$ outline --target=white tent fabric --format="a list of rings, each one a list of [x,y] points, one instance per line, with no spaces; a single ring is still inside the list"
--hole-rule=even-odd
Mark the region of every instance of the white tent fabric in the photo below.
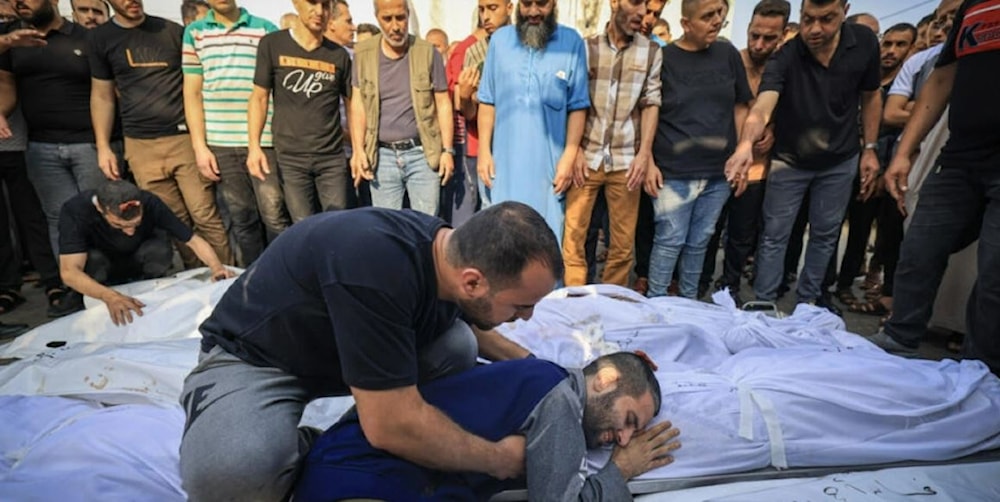
[[[916,362],[890,357],[859,337],[846,332],[840,319],[813,307],[801,306],[790,318],[778,320],[737,310],[734,305],[711,305],[679,299],[648,300],[620,287],[594,286],[556,291],[538,306],[533,320],[505,326],[502,331],[538,354],[569,366],[579,366],[601,354],[619,350],[643,349],[657,361],[664,394],[663,416],[681,427],[685,444],[673,465],[648,474],[648,480],[742,471],[770,465],[844,465],[911,459],[945,459],[999,446],[1000,383],[977,362]],[[200,339],[197,328],[229,283],[209,284],[203,273],[196,270],[175,278],[129,285],[128,290],[147,304],[146,314],[129,327],[113,327],[102,305],[38,328],[0,350],[0,357],[19,357],[23,359],[0,369],[0,492],[9,500],[90,500],[100,498],[131,500],[184,500],[177,476],[177,452],[184,416],[177,402],[184,377],[196,361]],[[303,423],[325,428],[352,404],[349,398],[323,399],[307,408]],[[607,453],[597,451],[591,462],[600,463]]]

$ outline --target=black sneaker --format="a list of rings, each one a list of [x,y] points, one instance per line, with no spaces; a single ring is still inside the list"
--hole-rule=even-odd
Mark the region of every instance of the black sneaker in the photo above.
[[[58,318],[80,311],[84,309],[83,297],[80,293],[70,290],[63,295],[62,297],[51,302],[47,312],[48,318]]]
[[[816,306],[823,308],[840,317],[843,317],[843,313],[841,309],[834,304],[831,297],[827,293],[818,298],[811,303]]]

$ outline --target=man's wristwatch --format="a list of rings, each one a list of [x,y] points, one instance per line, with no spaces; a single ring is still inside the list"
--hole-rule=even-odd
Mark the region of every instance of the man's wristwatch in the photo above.
[[[455,149],[450,147],[446,147],[448,148],[443,148],[443,153],[447,153],[453,156],[456,154]]]
[[[872,150],[876,152],[878,151],[878,144],[873,142],[874,143],[868,143],[864,144],[864,149],[867,150]]]

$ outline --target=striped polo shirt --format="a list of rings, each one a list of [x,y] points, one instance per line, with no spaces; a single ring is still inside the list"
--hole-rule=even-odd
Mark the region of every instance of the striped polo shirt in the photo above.
[[[203,79],[203,101],[206,129],[207,143],[212,146],[223,147],[246,147],[248,143],[248,104],[252,90],[258,45],[264,35],[279,30],[276,26],[268,20],[254,16],[241,7],[239,20],[229,28],[216,21],[214,10],[209,12],[206,17],[187,26],[183,37],[183,73],[191,75],[201,75]],[[272,147],[271,121],[272,111],[269,106],[267,121],[261,138],[261,147]]]

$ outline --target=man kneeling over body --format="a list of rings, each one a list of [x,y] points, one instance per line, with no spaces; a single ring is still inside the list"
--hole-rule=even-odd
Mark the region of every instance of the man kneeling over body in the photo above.
[[[554,363],[537,359],[502,362],[478,367],[418,386],[423,398],[471,433],[494,440],[513,434],[526,436],[526,475],[528,500],[550,501],[618,501],[631,499],[626,480],[673,461],[669,453],[681,446],[669,421],[644,429],[660,409],[660,388],[648,360],[634,353],[621,352],[600,357],[582,370],[564,369]],[[467,472],[444,472],[425,468],[371,446],[356,415],[352,410],[318,439],[307,458],[293,499],[299,502],[336,501],[358,499],[408,502],[416,500],[485,500],[504,489],[517,487],[522,483],[505,483],[482,474]],[[597,473],[587,477],[586,449],[614,445],[611,461]]]
[[[132,313],[142,316],[143,302],[107,287],[132,281],[163,277],[172,265],[173,251],[170,236],[186,245],[211,269],[213,281],[233,277],[235,273],[225,268],[211,246],[186,225],[156,196],[126,181],[116,180],[107,183],[96,190],[84,191],[65,202],[60,212],[59,227],[60,271],[63,282],[74,290],[67,298],[83,308],[81,294],[103,300],[115,325],[132,323]]]
[[[435,470],[481,472],[502,480],[524,473],[525,444],[522,436],[486,439],[464,430],[421,397],[416,384],[474,367],[477,355],[495,361],[527,357],[528,351],[492,330],[498,324],[531,317],[535,304],[550,292],[564,269],[555,236],[538,213],[524,204],[509,201],[481,211],[453,231],[439,218],[417,212],[370,208],[313,215],[285,230],[225,293],[200,329],[204,338],[199,364],[185,380],[181,402],[188,415],[180,450],[181,484],[192,501],[285,500],[293,488],[303,460],[317,434],[297,428],[308,401],[331,395],[353,395],[367,439],[376,447]]]

